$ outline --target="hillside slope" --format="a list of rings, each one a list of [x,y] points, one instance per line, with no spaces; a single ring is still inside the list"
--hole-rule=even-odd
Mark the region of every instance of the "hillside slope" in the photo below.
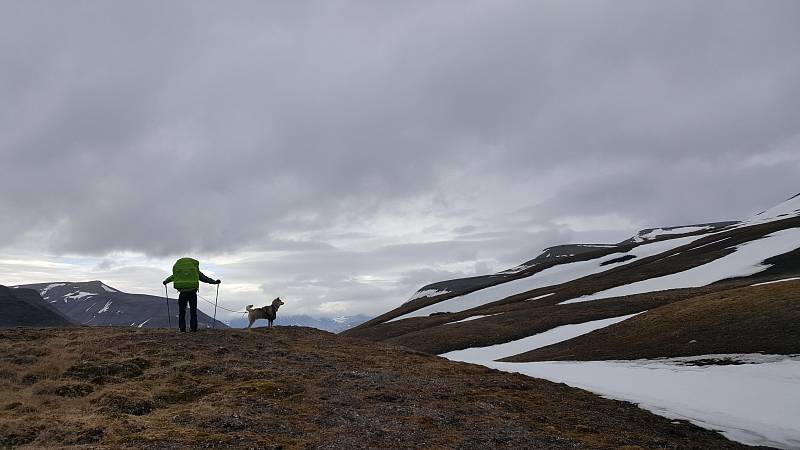
[[[591,250],[574,253],[559,250],[554,261],[552,248],[545,251],[546,264],[522,266],[516,278],[483,288],[464,292],[430,291],[436,295],[419,297],[344,333],[348,336],[399,343],[424,351],[439,353],[512,341],[558,326],[631,314],[692,297],[800,274],[800,197],[794,197],[788,201],[748,220],[696,226],[645,230],[634,238],[604,247],[593,245]]]
[[[749,448],[687,423],[655,416],[628,403],[609,400],[567,386],[444,359],[385,344],[356,341],[309,328],[282,327],[260,331],[218,330],[183,335],[167,330],[84,327],[49,331],[26,329],[0,329],[0,447],[51,448],[73,445],[89,448],[319,448],[332,449],[373,448],[498,448],[529,449],[620,448],[724,449]]]
[[[35,290],[25,289],[13,289],[0,285],[0,327],[32,326],[37,327],[57,327],[72,326],[73,322],[46,303]]]
[[[800,280],[753,286],[702,295],[653,309],[617,324],[562,342],[503,359],[510,362],[566,360],[613,360],[690,356],[714,354],[757,353],[789,355],[800,353]]]
[[[141,294],[129,294],[110,287],[98,280],[88,282],[60,282],[23,285],[18,287],[36,290],[49,304],[76,323],[93,326],[126,326],[150,328],[165,328],[170,326],[170,319],[167,313],[166,298]],[[169,309],[172,327],[177,327],[178,310],[176,296],[171,294]],[[213,319],[205,313],[198,311],[198,328],[211,328]],[[222,328],[228,327],[217,320],[216,326]]]

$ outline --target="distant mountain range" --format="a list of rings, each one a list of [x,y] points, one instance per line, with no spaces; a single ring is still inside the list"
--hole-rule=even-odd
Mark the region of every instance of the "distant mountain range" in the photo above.
[[[3,321],[0,326],[32,326],[36,323],[48,324],[47,312],[58,314],[62,319],[74,324],[96,326],[126,326],[142,328],[157,328],[170,326],[167,314],[167,306],[164,297],[126,293],[107,285],[100,281],[88,282],[62,282],[40,283],[17,286],[6,290],[26,299],[24,308],[18,304],[20,300],[13,299],[1,291]],[[306,315],[283,315],[279,313],[274,325],[295,325],[312,327],[336,333],[349,329],[368,320],[367,316],[362,315],[334,318],[318,318]],[[227,323],[217,320],[217,327],[227,327],[242,328],[248,325],[247,316],[243,315],[235,318]],[[177,318],[178,310],[175,295],[170,299],[171,327],[177,328]],[[198,324],[200,328],[211,328],[212,318],[198,310]],[[264,326],[264,321],[255,322],[254,327]]]
[[[338,333],[349,329],[369,320],[368,316],[361,315],[351,316],[345,316],[334,318],[319,318],[306,315],[281,315],[280,310],[274,325],[284,326],[288,325],[312,327],[334,333]],[[249,322],[246,315],[227,322],[232,328],[240,328],[247,327]],[[255,322],[253,327],[265,326],[266,322],[262,320]]]
[[[141,294],[132,294],[119,291],[99,281],[88,282],[59,282],[22,285],[17,287],[35,290],[51,306],[77,324],[96,326],[126,326],[142,328],[170,327],[170,320],[167,313],[167,304],[164,297]],[[202,311],[198,311],[198,328],[210,328],[213,320]],[[171,327],[177,328],[177,319],[178,311],[176,298],[170,300]],[[227,328],[224,323],[217,321],[216,327]]]

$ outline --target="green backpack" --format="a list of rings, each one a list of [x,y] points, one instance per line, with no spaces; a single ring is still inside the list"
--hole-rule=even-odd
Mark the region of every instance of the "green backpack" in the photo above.
[[[199,262],[191,258],[182,258],[177,260],[173,267],[173,281],[175,289],[182,292],[187,291],[197,291],[199,288]]]

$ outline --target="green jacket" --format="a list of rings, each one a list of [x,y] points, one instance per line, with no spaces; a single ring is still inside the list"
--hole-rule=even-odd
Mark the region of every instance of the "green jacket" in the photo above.
[[[177,260],[173,267],[173,274],[163,281],[163,285],[173,281],[175,289],[181,292],[195,292],[199,290],[199,281],[211,284],[218,284],[218,280],[214,280],[208,277],[199,270],[199,262],[191,258],[182,258]]]

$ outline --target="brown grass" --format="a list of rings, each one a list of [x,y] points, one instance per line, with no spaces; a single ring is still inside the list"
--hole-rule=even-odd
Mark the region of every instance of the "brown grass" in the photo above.
[[[605,400],[587,392],[544,381],[467,364],[453,362],[397,346],[351,340],[313,329],[279,326],[271,331],[220,330],[181,335],[169,330],[132,330],[121,328],[83,328],[52,330],[0,329],[0,415],[0,448],[231,448],[617,448],[625,445],[646,448],[744,448],[710,431],[658,417],[627,403]],[[38,354],[34,362],[17,357],[27,354]]]

